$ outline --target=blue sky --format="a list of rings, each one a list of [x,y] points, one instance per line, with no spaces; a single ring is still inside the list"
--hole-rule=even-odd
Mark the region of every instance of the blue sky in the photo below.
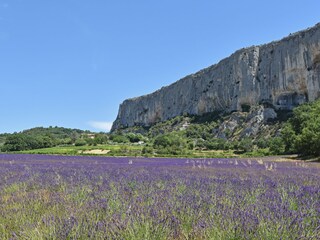
[[[125,99],[150,93],[187,75],[209,66],[228,56],[240,48],[261,44],[280,39],[292,33],[314,25],[320,21],[320,0],[292,1],[254,1],[170,0],[153,1],[149,0],[116,0],[57,0],[53,1],[35,0],[0,0],[0,132],[12,132],[39,126],[59,126],[100,131],[107,130],[116,117],[119,104]]]

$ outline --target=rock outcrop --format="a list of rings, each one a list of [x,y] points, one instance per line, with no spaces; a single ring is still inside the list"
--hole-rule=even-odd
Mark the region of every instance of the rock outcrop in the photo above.
[[[269,138],[271,132],[274,136],[277,130],[279,130],[279,126],[276,124],[267,124],[277,118],[277,114],[274,109],[262,106],[255,106],[248,112],[234,112],[224,118],[220,125],[211,132],[217,138],[221,138],[231,140],[240,140],[246,137],[255,138],[259,138],[259,135],[263,134],[263,138]]]
[[[196,115],[201,115],[208,112],[223,111],[228,112],[241,111],[245,108],[255,105],[262,104],[271,108],[289,110],[302,103],[315,100],[320,97],[320,23],[315,26],[306,30],[291,35],[279,41],[272,42],[268,44],[246,48],[237,51],[229,57],[216,64],[184,78],[153,93],[124,101],[120,106],[117,118],[113,124],[112,130],[124,127],[129,127],[137,125],[144,126],[150,126],[160,121],[164,121],[179,115],[187,114]]]

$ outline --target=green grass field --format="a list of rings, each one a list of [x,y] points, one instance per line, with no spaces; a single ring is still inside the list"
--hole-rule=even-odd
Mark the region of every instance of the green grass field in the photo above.
[[[49,148],[35,149],[33,150],[19,151],[19,153],[40,154],[47,154],[68,155],[97,155],[93,153],[91,154],[86,152],[94,150],[108,150],[110,151],[106,154],[100,154],[103,155],[111,155],[109,156],[116,155],[127,155],[128,153],[132,154],[137,153],[135,154],[141,153],[142,149],[142,146],[124,145],[101,145],[97,146],[63,146]]]
[[[177,155],[167,154],[161,154],[151,153],[143,154],[143,146],[137,145],[99,145],[97,146],[63,146],[48,148],[30,150],[20,151],[15,153],[36,154],[41,154],[64,155],[93,155],[116,156],[134,156],[157,157],[178,157],[201,158],[223,158],[227,157],[229,158],[241,156],[237,154],[232,150],[213,150],[209,151],[205,150],[190,150],[182,154]],[[110,152],[103,152],[107,150]]]

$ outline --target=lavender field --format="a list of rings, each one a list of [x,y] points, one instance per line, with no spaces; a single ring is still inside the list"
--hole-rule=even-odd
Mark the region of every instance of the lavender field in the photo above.
[[[0,154],[0,239],[320,239],[320,169],[318,163],[290,162],[279,162],[272,158],[256,159],[168,159],[87,157]]]

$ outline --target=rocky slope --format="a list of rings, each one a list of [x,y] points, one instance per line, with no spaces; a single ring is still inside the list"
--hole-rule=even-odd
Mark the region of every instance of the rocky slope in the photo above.
[[[320,98],[320,23],[315,26],[306,30],[291,35],[281,40],[264,45],[245,48],[237,51],[229,57],[216,64],[184,78],[151,94],[131,99],[125,100],[120,106],[117,118],[111,130],[138,125],[143,126],[150,126],[157,122],[164,121],[182,114],[201,115],[209,112],[222,111],[226,112],[241,111],[251,106],[262,104],[277,110],[289,110],[302,103]]]

